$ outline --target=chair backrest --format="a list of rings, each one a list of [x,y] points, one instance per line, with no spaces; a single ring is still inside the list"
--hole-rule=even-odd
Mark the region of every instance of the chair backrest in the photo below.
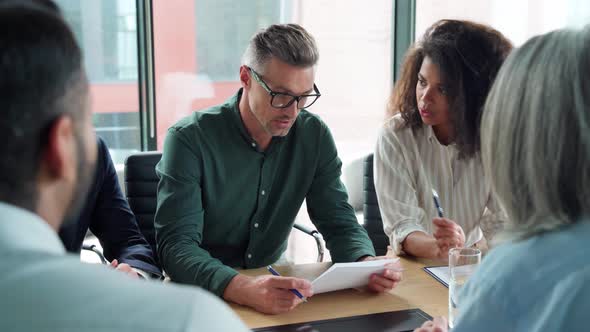
[[[363,177],[363,185],[364,201],[363,205],[364,227],[366,229],[375,249],[377,255],[385,255],[389,242],[389,238],[384,234],[382,218],[380,212],[376,193],[374,185],[373,164],[373,153],[364,158]]]
[[[342,168],[342,180],[348,192],[348,203],[352,206],[356,213],[358,212],[362,212],[364,200],[363,195],[363,178],[364,156],[361,156],[351,161],[344,164]]]
[[[124,169],[124,174],[126,193],[127,199],[132,210],[136,217],[140,230],[150,245],[155,259],[159,263],[157,255],[154,222],[154,217],[157,205],[157,187],[159,179],[156,174],[155,169],[156,164],[160,161],[162,155],[161,152],[143,152],[130,155],[126,158]]]

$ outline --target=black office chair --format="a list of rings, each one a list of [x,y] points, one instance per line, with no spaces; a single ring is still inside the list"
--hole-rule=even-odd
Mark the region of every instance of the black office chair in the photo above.
[[[140,230],[147,240],[151,247],[157,262],[159,262],[157,257],[156,244],[154,225],[154,217],[157,205],[157,185],[159,180],[155,171],[155,167],[162,157],[161,152],[143,152],[129,155],[125,162],[124,171],[124,175],[127,198],[130,206],[136,217]],[[318,255],[317,262],[323,261],[324,249],[319,232],[295,223],[293,227],[313,237],[317,245]]]
[[[363,177],[363,184],[364,202],[363,204],[364,226],[372,242],[377,255],[385,255],[389,244],[389,238],[384,234],[382,218],[380,212],[376,193],[374,185],[373,164],[373,153],[364,158]]]
[[[159,180],[155,171],[155,166],[161,159],[161,152],[144,152],[130,155],[126,158],[124,166],[124,179],[126,196],[131,209],[135,215],[140,231],[144,236],[151,247],[155,260],[159,265],[159,260],[157,255],[154,222],[154,217],[157,205],[157,185]]]

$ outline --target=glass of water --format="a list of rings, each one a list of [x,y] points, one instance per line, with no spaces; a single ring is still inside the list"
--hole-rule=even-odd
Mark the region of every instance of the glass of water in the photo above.
[[[457,307],[460,300],[460,293],[464,285],[476,269],[481,261],[481,252],[479,249],[471,248],[454,248],[449,251],[449,271],[450,275],[449,290],[449,327],[453,328],[459,313]]]

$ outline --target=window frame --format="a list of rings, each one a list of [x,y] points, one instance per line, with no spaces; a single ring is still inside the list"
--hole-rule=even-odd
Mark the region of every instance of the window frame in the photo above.
[[[155,83],[153,21],[153,0],[136,0],[138,36],[138,59],[139,71],[138,75],[139,95],[139,107],[141,146],[141,151],[157,151],[156,116],[156,101]],[[400,69],[405,53],[414,40],[415,30],[416,0],[392,0],[392,65],[391,72],[392,82],[395,83],[399,77]]]

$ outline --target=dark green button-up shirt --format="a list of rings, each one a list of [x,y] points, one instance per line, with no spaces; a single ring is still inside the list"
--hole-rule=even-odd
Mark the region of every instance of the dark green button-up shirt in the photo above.
[[[310,218],[324,238],[333,260],[337,262],[354,261],[363,256],[375,254],[371,242],[363,228],[358,223],[352,208],[347,202],[347,191],[340,180],[341,164],[329,128],[316,116],[303,109],[286,137],[274,137],[266,151],[260,151],[244,127],[238,107],[241,90],[224,104],[195,113],[170,128],[164,144],[163,156],[156,168],[160,181],[158,187],[158,203],[155,222],[159,257],[167,274],[176,282],[198,285],[222,296],[226,286],[238,272],[232,268],[255,268],[274,263],[284,251],[296,216],[305,198]]]

